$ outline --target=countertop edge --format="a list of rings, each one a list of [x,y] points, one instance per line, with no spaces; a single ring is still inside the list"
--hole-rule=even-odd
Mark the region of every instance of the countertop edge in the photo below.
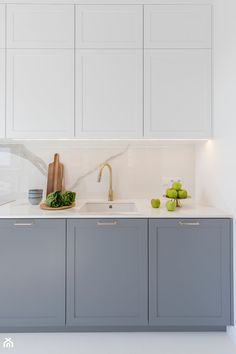
[[[91,202],[91,200],[80,200],[77,204],[75,208],[64,210],[55,210],[49,211],[43,210],[38,206],[31,206],[27,200],[20,200],[6,204],[0,206],[0,219],[197,219],[195,218],[204,219],[212,219],[216,218],[225,219],[233,219],[233,215],[213,207],[202,205],[188,201],[185,202],[181,208],[177,208],[176,211],[170,212],[166,210],[164,201],[162,201],[161,207],[157,209],[152,208],[148,199],[137,200],[133,199],[132,202],[135,202],[137,206],[137,212],[129,213],[106,213],[100,214],[96,213],[84,213],[80,212],[81,207],[87,202]],[[117,203],[131,202],[129,200],[118,200]]]

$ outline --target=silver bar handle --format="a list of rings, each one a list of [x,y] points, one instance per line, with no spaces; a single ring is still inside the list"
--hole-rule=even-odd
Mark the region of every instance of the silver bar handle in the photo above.
[[[198,222],[185,222],[179,221],[179,225],[184,226],[198,226],[201,224]]]
[[[34,224],[34,222],[29,223],[25,222],[16,222],[15,221],[14,226],[33,226]]]
[[[98,221],[97,224],[99,226],[113,226],[117,225],[117,221],[109,222],[104,222]]]

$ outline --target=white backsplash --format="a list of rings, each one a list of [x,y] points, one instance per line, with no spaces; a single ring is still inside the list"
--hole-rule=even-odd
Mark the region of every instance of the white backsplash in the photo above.
[[[169,178],[178,177],[184,181],[184,185],[193,197],[195,192],[195,147],[194,143],[175,142],[135,141],[51,141],[23,141],[16,143],[11,142],[9,146],[5,142],[0,144],[0,194],[14,193],[19,197],[26,197],[29,188],[46,188],[46,165],[53,160],[54,153],[58,152],[61,160],[65,167],[65,185],[67,189],[73,188],[77,193],[79,198],[106,199],[108,184],[108,173],[104,170],[103,177],[101,183],[97,183],[98,165],[107,160],[111,163],[113,170],[113,181],[114,197],[119,199],[148,198],[161,196],[165,190],[164,181]]]

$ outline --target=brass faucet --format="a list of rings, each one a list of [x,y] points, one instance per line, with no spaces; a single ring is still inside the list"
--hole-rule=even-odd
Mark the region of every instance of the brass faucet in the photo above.
[[[112,201],[114,200],[113,198],[112,181],[112,168],[110,164],[108,163],[104,163],[100,165],[100,168],[97,181],[100,182],[101,182],[102,173],[104,168],[107,167],[109,171],[109,184],[108,197],[108,201]]]

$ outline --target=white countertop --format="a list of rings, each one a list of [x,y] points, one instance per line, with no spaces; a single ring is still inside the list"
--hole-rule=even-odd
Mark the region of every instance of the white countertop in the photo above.
[[[182,207],[176,209],[176,211],[172,212],[167,211],[165,205],[166,200],[162,200],[161,207],[157,209],[152,208],[150,204],[150,200],[131,200],[135,202],[137,207],[137,212],[127,213],[110,213],[103,214],[81,213],[80,210],[84,203],[89,201],[98,202],[97,200],[78,200],[76,207],[70,209],[58,211],[54,210],[50,211],[41,210],[39,206],[33,206],[26,200],[21,200],[13,202],[0,206],[0,219],[10,218],[8,219],[23,218],[21,219],[31,218],[103,218],[175,218],[232,218],[232,215],[223,211],[212,207],[196,204],[190,200],[182,200]],[[114,202],[130,202],[130,200],[117,200]]]

